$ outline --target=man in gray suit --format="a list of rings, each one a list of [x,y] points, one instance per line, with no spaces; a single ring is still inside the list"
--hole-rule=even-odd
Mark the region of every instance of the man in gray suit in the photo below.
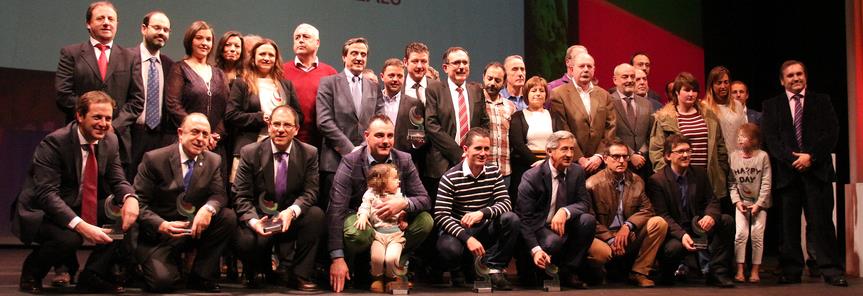
[[[644,97],[635,94],[635,87],[636,69],[632,65],[624,63],[615,67],[613,81],[616,86],[616,91],[611,94],[617,115],[617,128],[614,135],[623,141],[629,148],[632,153],[630,160],[631,167],[634,172],[644,179],[649,178],[652,173],[651,165],[647,158],[650,130],[653,125],[654,119],[652,115],[655,111],[654,106]]]
[[[347,39],[342,50],[342,56],[344,63],[344,69],[342,73],[325,77],[320,80],[316,101],[317,123],[322,140],[320,152],[320,164],[321,198],[319,204],[325,210],[329,197],[333,178],[342,157],[358,148],[364,142],[363,133],[363,128],[368,125],[369,119],[382,110],[381,95],[377,83],[362,77],[362,73],[366,66],[368,51],[368,41],[363,37]]]

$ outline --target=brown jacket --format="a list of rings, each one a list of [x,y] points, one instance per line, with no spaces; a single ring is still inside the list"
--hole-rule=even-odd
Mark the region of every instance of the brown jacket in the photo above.
[[[592,212],[596,218],[596,228],[595,237],[604,241],[611,239],[614,235],[608,228],[612,223],[617,212],[619,201],[619,197],[614,180],[614,173],[609,169],[604,169],[587,179],[586,186],[592,198]],[[655,215],[653,207],[645,192],[645,182],[638,176],[627,170],[624,177],[624,189],[623,214],[625,221],[635,225],[635,229],[631,229],[636,233],[645,226],[648,220]]]
[[[577,89],[572,83],[568,83],[554,89],[550,96],[551,105],[550,112],[555,130],[566,130],[571,132],[575,135],[577,143],[575,152],[573,156],[576,159],[603,153],[608,142],[614,139],[616,128],[616,114],[611,95],[599,86],[594,85],[590,92],[590,115],[588,115]]]

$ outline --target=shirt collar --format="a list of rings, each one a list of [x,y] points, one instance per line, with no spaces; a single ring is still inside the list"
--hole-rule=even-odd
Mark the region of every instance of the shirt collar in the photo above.
[[[185,164],[187,160],[191,159],[189,157],[184,150],[181,144],[178,144],[178,148],[180,153],[180,158],[181,164]]]
[[[95,47],[97,44],[102,43],[90,36],[89,38],[91,46],[91,47]],[[104,45],[106,45],[108,46],[108,50],[113,49],[113,38],[112,41],[111,41]]]
[[[633,93],[632,95],[628,96],[627,96],[624,94],[618,89],[617,91],[616,89],[616,92],[620,98],[620,99],[624,99],[628,97],[633,98],[634,98],[635,94]]]
[[[278,149],[272,141],[271,139],[270,142],[270,143],[273,154],[281,152],[286,152],[284,153],[290,154],[291,148],[292,150],[293,141],[290,142],[289,145],[285,151],[282,151],[278,150]]]
[[[787,96],[788,100],[792,100],[791,99],[795,94],[787,90],[785,90],[786,98]],[[800,93],[801,96],[805,98],[805,94],[806,90],[805,87]]]
[[[504,103],[504,96],[500,94],[499,93],[495,99],[487,98],[485,99],[486,103],[497,105],[503,105]]]
[[[563,173],[565,174],[567,170],[565,168],[563,172],[558,171],[552,164],[552,161],[550,160],[547,161],[551,174],[552,180],[556,179],[559,174]]]
[[[365,148],[368,162],[369,166],[371,166],[378,163],[375,159],[371,154],[371,150],[367,145]],[[393,163],[392,155],[393,153],[391,152],[383,163]]]
[[[92,143],[88,142],[81,132],[80,127],[80,125],[77,126],[76,131],[78,136],[79,142],[81,145],[85,145],[89,144],[98,145],[99,140],[96,140],[93,142]]]
[[[503,87],[499,93],[501,97],[509,99],[510,98],[516,98],[520,100],[523,96],[515,96],[510,94],[507,88],[508,87]]]
[[[316,68],[318,64],[319,61],[317,56],[315,56],[314,60],[311,64],[310,67],[306,67],[301,61],[298,56],[295,56],[294,61],[295,66],[299,67],[300,68]]]
[[[143,42],[139,44],[140,51],[141,53],[141,61],[143,62],[148,60],[152,57],[154,57],[155,58],[157,63],[161,63],[159,55],[160,55],[160,51],[159,51],[154,55],[150,54],[149,50],[146,47]]]
[[[382,92],[383,100],[388,103],[398,102],[399,101],[401,92],[397,92],[394,96],[391,97],[387,95],[387,92],[385,88]]]
[[[679,181],[681,178],[685,181],[688,175],[689,168],[686,168],[683,172],[683,173],[678,175],[672,168],[671,171],[675,178],[675,181]]]
[[[582,89],[580,85],[573,80],[574,85],[579,92],[583,92],[590,93],[594,88],[594,86],[592,82],[589,82],[588,88],[586,90]]]
[[[419,82],[420,86],[424,89],[427,88],[427,78],[428,77],[424,76],[423,77]],[[417,85],[417,82],[410,78],[406,79],[406,80],[411,82],[408,87],[411,88],[413,88],[416,83]]]
[[[466,87],[467,81],[463,82],[461,86],[456,85],[448,76],[447,81],[448,85],[451,90],[455,92],[458,87],[462,87],[464,92],[465,90],[466,92]]]
[[[348,68],[344,68],[343,72],[345,73],[347,78],[348,78],[349,82],[351,82],[353,81],[353,77],[357,77],[361,79],[359,80],[362,80],[362,73],[359,74],[361,75],[354,75]]]
[[[476,179],[481,176],[485,173],[486,166],[483,166],[483,168],[480,173],[476,176],[474,176],[472,172],[468,163],[467,159],[462,160],[462,168],[464,176],[468,176],[474,179]]]

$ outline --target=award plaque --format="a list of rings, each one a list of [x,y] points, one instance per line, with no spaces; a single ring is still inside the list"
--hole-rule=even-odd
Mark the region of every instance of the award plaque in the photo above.
[[[698,250],[708,250],[708,236],[706,231],[700,226],[698,222],[701,218],[701,216],[697,216],[693,218],[692,223],[693,235],[689,236],[692,238],[694,247]]]
[[[425,144],[424,119],[422,114],[418,114],[415,107],[411,107],[409,114],[409,119],[411,124],[415,128],[408,129],[407,134],[407,139],[415,148],[419,148]]]
[[[187,234],[192,234],[191,225],[191,221],[193,221],[197,211],[197,207],[190,203],[186,202],[183,197],[179,197],[176,204],[178,213],[185,217],[190,222],[188,226],[183,232]]]
[[[477,277],[475,281],[474,280],[473,291],[475,293],[492,293],[492,287],[489,275],[490,270],[482,261],[482,257],[475,257],[474,267]]]
[[[544,270],[547,276],[551,277],[551,279],[543,281],[543,288],[545,292],[561,292],[558,270],[559,271],[558,267],[550,262]]]
[[[392,295],[408,295],[410,290],[409,287],[409,281],[407,276],[408,266],[408,262],[406,261],[403,267],[395,268],[394,274],[397,280],[389,283],[390,287],[390,291]]]
[[[270,200],[265,197],[265,194],[261,194],[258,199],[258,206],[263,213],[272,217],[277,217],[278,213],[278,202]],[[269,219],[263,222],[263,229],[265,233],[277,233],[281,232],[283,225],[282,220]]]
[[[102,225],[101,227],[106,234],[113,240],[120,240],[124,239],[124,233],[122,229],[122,207],[118,206],[113,203],[114,195],[110,195],[105,199],[104,206],[104,210],[106,215],[109,219],[114,221],[113,223],[109,224]]]

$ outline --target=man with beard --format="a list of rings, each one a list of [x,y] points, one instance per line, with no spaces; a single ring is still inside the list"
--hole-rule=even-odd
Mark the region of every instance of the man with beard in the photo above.
[[[613,80],[616,86],[616,91],[611,94],[617,117],[615,136],[624,142],[631,154],[629,160],[632,170],[645,180],[653,173],[652,166],[648,158],[648,150],[650,131],[654,122],[653,114],[656,110],[647,99],[637,94],[636,90],[638,87],[636,69],[628,64],[619,64],[614,70]]]
[[[135,73],[133,78],[141,82],[145,96],[142,112],[130,129],[132,142],[130,164],[127,169],[127,177],[132,180],[137,173],[138,166],[145,152],[169,145],[177,139],[176,130],[177,124],[171,120],[164,102],[165,86],[165,79],[174,61],[159,52],[164,47],[169,39],[171,31],[170,22],[167,16],[161,11],[152,11],[145,15],[141,27],[141,32],[143,39],[139,46],[129,50],[132,56]]]
[[[526,71],[524,62],[522,57],[518,55],[511,55],[504,60],[504,67],[506,79],[506,87],[502,88],[500,92],[501,97],[510,101],[515,104],[517,111],[527,108],[527,102],[524,98],[524,85],[526,81]]]
[[[646,72],[640,69],[636,68],[635,71],[635,91],[636,95],[646,98],[651,104],[655,110],[662,108],[663,104],[659,101],[658,94],[654,97],[649,96],[651,93],[656,94],[649,88],[649,84]]]
[[[595,69],[593,57],[588,54],[580,54],[572,60],[575,83],[566,84],[554,89],[550,95],[551,106],[550,113],[556,130],[566,130],[575,134],[577,141],[574,157],[585,171],[587,175],[591,175],[599,170],[602,164],[602,154],[606,146],[615,136],[616,125],[616,116],[612,99],[608,92],[593,83]]]
[[[587,286],[579,279],[576,273],[585,257],[596,230],[596,219],[590,212],[590,197],[585,186],[585,175],[581,167],[573,161],[577,142],[574,135],[567,131],[556,131],[550,137],[546,146],[547,159],[540,164],[530,169],[524,174],[518,190],[519,194],[516,210],[522,220],[521,235],[530,251],[535,266],[543,270],[552,263],[562,267],[562,284],[578,289],[583,289]]]
[[[499,168],[505,184],[508,189],[510,183],[509,176],[511,172],[509,157],[510,152],[509,141],[509,134],[510,120],[512,116],[517,110],[515,103],[499,94],[503,87],[506,76],[502,65],[498,62],[492,62],[487,65],[483,75],[484,97],[486,113],[489,119],[489,127],[491,143],[491,150],[488,163]]]
[[[395,135],[393,122],[385,115],[376,115],[371,118],[364,134],[366,144],[343,157],[334,179],[330,204],[326,212],[328,227],[330,257],[332,261],[330,268],[330,283],[334,293],[344,291],[346,281],[358,276],[362,272],[368,272],[368,266],[353,265],[357,256],[370,250],[374,231],[371,227],[361,231],[354,226],[357,218],[356,212],[362,202],[362,198],[367,189],[367,175],[370,168],[378,163],[391,163],[395,165],[399,174],[400,187],[405,199],[391,199],[377,206],[376,211],[381,219],[386,219],[403,211],[408,214],[408,227],[404,231],[406,242],[401,258],[402,266],[410,253],[417,248],[431,231],[434,219],[426,211],[430,209],[431,203],[409,154],[392,148]],[[351,275],[350,269],[360,270]]]
[[[368,51],[368,40],[361,38],[349,38],[343,46],[342,53],[344,68],[342,73],[321,78],[315,103],[317,118],[317,122],[322,140],[320,152],[320,169],[321,193],[322,199],[319,204],[325,209],[329,198],[334,176],[342,157],[358,149],[364,141],[362,127],[367,126],[370,119],[373,115],[380,113],[382,108],[381,93],[377,84],[362,76],[362,73],[366,67]]]

